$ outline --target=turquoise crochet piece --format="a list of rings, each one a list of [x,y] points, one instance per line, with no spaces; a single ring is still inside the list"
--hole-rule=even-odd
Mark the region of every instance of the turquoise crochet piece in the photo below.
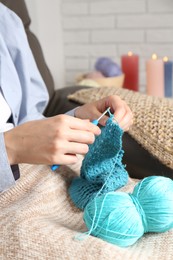
[[[107,121],[106,126],[102,127],[102,131],[100,135],[96,138],[94,144],[90,145],[89,150],[84,159],[81,168],[80,177],[74,179],[69,189],[69,193],[72,200],[77,207],[83,210],[87,204],[93,199],[97,196],[104,194],[108,192],[113,191],[123,186],[127,183],[128,179],[128,174],[125,167],[122,163],[122,158],[124,152],[122,148],[122,139],[123,131],[113,119],[112,115]]]

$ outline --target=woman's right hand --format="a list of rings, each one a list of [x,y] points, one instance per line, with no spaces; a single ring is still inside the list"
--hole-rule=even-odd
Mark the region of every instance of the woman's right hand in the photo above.
[[[10,164],[26,163],[37,164],[46,164],[50,165],[55,164],[74,164],[77,160],[76,154],[86,154],[88,151],[88,144],[92,144],[95,139],[95,135],[99,135],[101,132],[98,126],[96,126],[87,120],[80,119],[66,115],[58,115],[50,118],[32,121],[23,124],[16,127],[11,130],[4,133],[5,144],[8,157]]]

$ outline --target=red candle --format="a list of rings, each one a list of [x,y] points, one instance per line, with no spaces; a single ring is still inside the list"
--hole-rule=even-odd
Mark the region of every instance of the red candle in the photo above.
[[[125,78],[123,87],[131,90],[138,91],[139,89],[139,59],[138,55],[135,55],[131,52],[129,52],[128,55],[123,55],[121,58],[121,64],[122,70],[125,75]]]

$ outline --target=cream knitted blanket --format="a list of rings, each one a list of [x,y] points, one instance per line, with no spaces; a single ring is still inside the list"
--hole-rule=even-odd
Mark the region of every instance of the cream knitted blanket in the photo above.
[[[160,234],[147,234],[131,247],[127,248],[121,248],[103,241],[100,239],[90,236],[82,241],[75,240],[74,237],[78,232],[82,232],[86,230],[82,217],[83,213],[74,206],[69,197],[67,191],[69,185],[73,177],[79,174],[81,159],[79,163],[72,168],[62,166],[56,172],[52,172],[47,166],[21,165],[21,177],[16,183],[14,187],[0,195],[0,260],[14,260],[18,259],[25,260],[40,260],[38,259],[50,260],[58,259],[80,260],[107,260],[113,259],[120,260],[144,260],[148,259],[153,260],[160,259],[169,260],[173,260],[173,231]],[[124,189],[126,191],[131,191],[136,181],[131,179]]]

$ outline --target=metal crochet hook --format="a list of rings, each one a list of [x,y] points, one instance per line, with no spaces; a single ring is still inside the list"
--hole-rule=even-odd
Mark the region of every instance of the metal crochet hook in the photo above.
[[[92,122],[94,125],[98,125],[98,124],[100,120],[110,109],[110,107],[108,107],[102,114],[99,118],[92,121]]]
[[[91,122],[95,125],[99,125],[98,124],[100,120],[110,109],[110,107],[108,107],[101,115],[98,119],[95,119]],[[51,169],[54,171],[60,167],[60,165],[53,165],[52,164]]]

